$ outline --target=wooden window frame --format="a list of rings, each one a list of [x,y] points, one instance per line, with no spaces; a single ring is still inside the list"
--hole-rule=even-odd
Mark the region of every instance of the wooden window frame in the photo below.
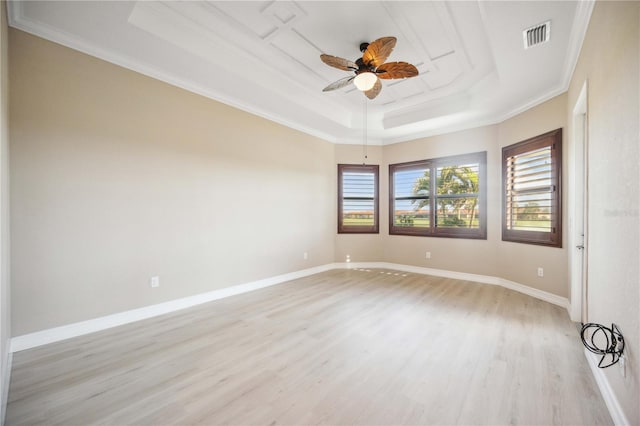
[[[532,138],[502,148],[502,241],[548,246],[562,248],[562,129],[560,128]],[[552,164],[551,179],[552,194],[551,201],[551,232],[508,229],[509,208],[507,198],[509,183],[509,159],[515,155],[520,155],[546,147],[550,147]]]
[[[379,165],[374,165],[338,164],[338,234],[379,234]],[[343,192],[343,177],[345,172],[370,172],[374,174],[374,223],[372,226],[358,225],[345,225],[343,222],[343,203],[344,199]]]
[[[475,239],[487,239],[487,180],[486,161],[487,155],[486,151],[452,156],[389,165],[389,235],[395,235],[454,238]],[[471,163],[478,163],[478,207],[480,214],[478,228],[437,227],[437,221],[438,212],[436,208],[439,197],[437,193],[437,168],[442,167],[453,166]],[[395,172],[399,170],[410,170],[418,168],[430,168],[430,189],[428,197],[420,197],[429,199],[429,227],[421,228],[403,227],[395,226],[394,222],[395,200]]]

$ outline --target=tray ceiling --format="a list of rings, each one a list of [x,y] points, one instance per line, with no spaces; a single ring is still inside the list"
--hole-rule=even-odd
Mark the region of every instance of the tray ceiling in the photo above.
[[[369,144],[386,144],[498,122],[566,91],[573,70],[594,2],[521,1],[477,2],[394,1],[382,2],[346,1],[202,1],[165,2],[157,1],[122,2],[100,1],[9,1],[10,25],[28,32],[336,143],[361,143],[366,112]],[[407,80],[384,80],[382,92],[375,100],[368,100],[352,85],[333,92],[321,92],[325,85],[350,74],[323,64],[318,55],[326,53],[354,60],[361,55],[358,45],[385,36],[396,36],[399,42],[388,60],[415,63],[421,75]],[[525,50],[522,31],[547,21],[551,22],[549,42]]]

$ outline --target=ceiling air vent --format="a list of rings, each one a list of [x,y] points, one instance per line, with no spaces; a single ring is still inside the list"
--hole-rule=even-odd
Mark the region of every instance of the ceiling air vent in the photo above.
[[[544,43],[548,41],[550,36],[550,20],[543,23],[524,30],[523,33],[524,48],[527,49]]]

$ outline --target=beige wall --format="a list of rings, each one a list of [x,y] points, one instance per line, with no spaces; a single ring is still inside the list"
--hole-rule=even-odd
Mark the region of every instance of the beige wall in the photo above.
[[[639,398],[640,394],[640,215],[640,106],[640,2],[598,2],[595,6],[579,60],[569,89],[567,114],[569,118],[585,80],[588,87],[587,105],[588,113],[588,321],[606,324],[616,323],[624,334],[627,375],[623,378],[617,366],[603,370],[631,424],[640,424]]]
[[[496,150],[497,126],[488,126],[480,128],[390,145],[384,147],[385,191],[388,191],[388,165],[398,163],[474,152],[487,151],[488,191],[487,204],[488,210],[488,240],[478,240],[388,235],[389,199],[382,206],[386,225],[382,239],[384,248],[385,260],[391,262],[461,272],[489,275],[495,275],[495,248],[496,230],[491,219],[499,212],[495,209],[498,183],[496,169],[499,165]],[[425,251],[431,251],[431,259],[425,259]]]
[[[500,260],[498,268],[501,273],[500,277],[568,298],[569,291],[567,255],[567,215],[563,213],[563,248],[557,248],[507,242],[499,242],[496,254]],[[566,110],[567,106],[567,95],[563,94],[506,121],[499,125],[498,137],[499,157],[502,147],[560,128],[565,129],[567,124]],[[563,172],[563,207],[567,198],[567,175]],[[567,164],[567,155],[564,155],[567,150],[567,138],[563,130],[563,163]],[[537,277],[537,267],[544,267],[544,277]],[[500,215],[498,213],[496,227],[501,228]],[[500,197],[498,203],[503,203]],[[563,212],[567,213],[564,207]]]
[[[4,421],[5,396],[8,391],[7,380],[9,376],[8,363],[9,340],[11,336],[10,323],[9,242],[9,185],[8,181],[9,173],[8,144],[9,146],[8,129],[8,33],[6,2],[1,0],[0,5],[0,400],[0,423]]]
[[[501,242],[501,147],[506,146],[566,125],[566,95],[561,95],[499,124],[385,146],[370,156],[371,163],[380,164],[381,194],[380,212],[381,224],[379,237],[368,235],[341,235],[336,240],[336,261],[344,261],[345,254],[350,253],[353,261],[383,261],[416,266],[492,276],[503,278],[564,297],[568,297],[567,266],[567,249]],[[488,234],[486,240],[459,239],[388,235],[388,164],[476,152],[487,151],[487,219]],[[361,161],[362,147],[338,145],[336,149],[336,162]],[[544,278],[537,277],[537,267],[544,267]],[[431,252],[431,259],[424,258],[427,251]]]
[[[10,107],[12,252],[12,331],[15,336],[333,262],[336,224],[336,174],[332,144],[27,34],[10,29],[10,71],[12,98]],[[161,287],[151,290],[148,279],[159,275]]]

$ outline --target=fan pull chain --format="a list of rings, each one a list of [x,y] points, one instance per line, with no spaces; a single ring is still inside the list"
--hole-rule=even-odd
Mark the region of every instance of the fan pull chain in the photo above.
[[[367,102],[365,98],[364,102],[363,115],[363,129],[364,127],[363,136],[363,165],[366,165],[366,161],[368,157],[367,148]]]

